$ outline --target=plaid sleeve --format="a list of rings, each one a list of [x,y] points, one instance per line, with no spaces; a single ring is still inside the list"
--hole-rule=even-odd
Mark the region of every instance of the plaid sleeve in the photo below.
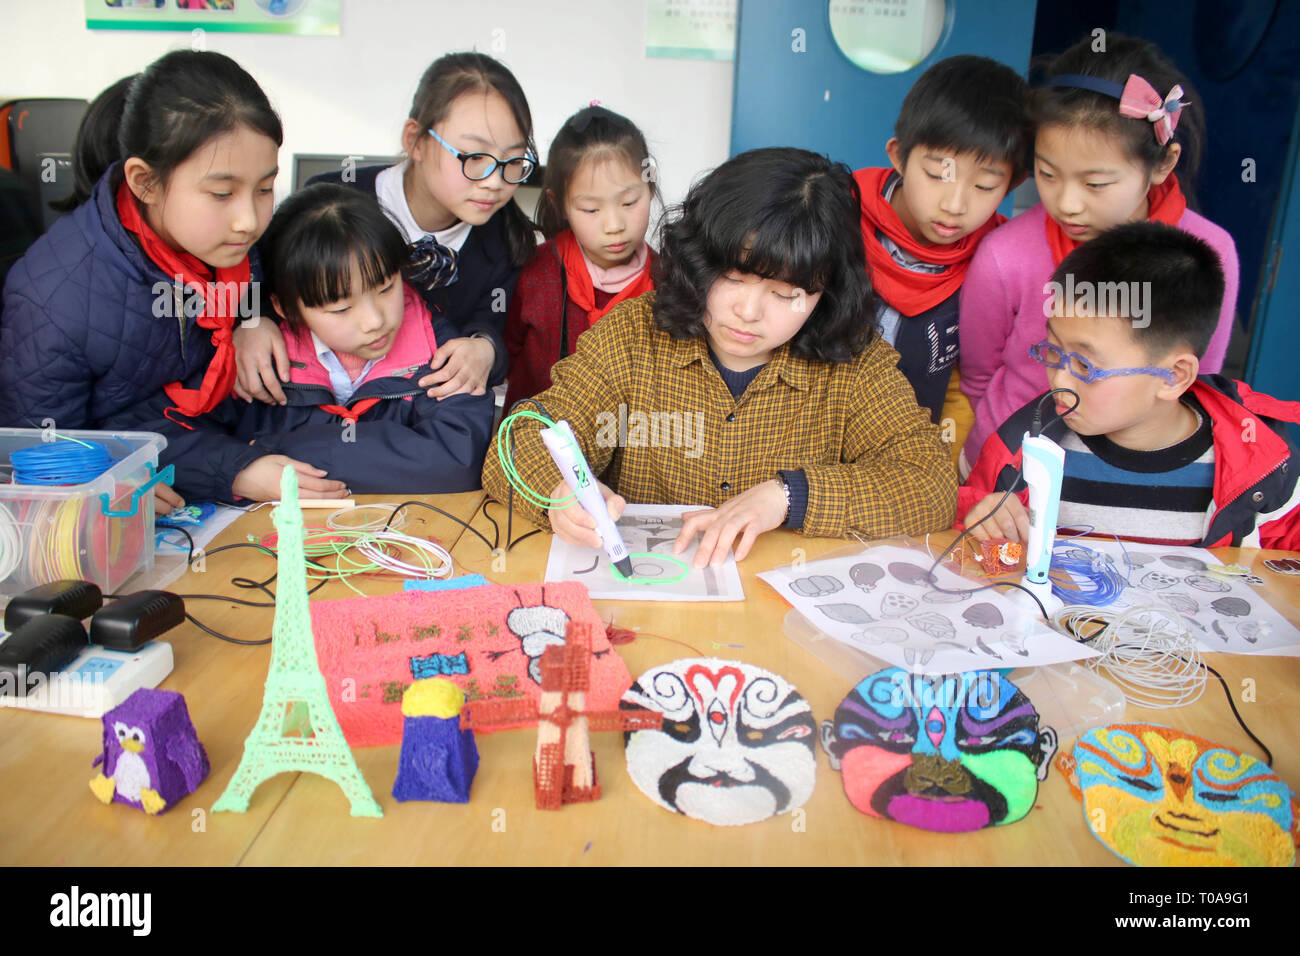
[[[927,411],[917,405],[914,393],[896,366],[896,353],[878,338],[845,371],[842,387],[833,388],[829,401],[850,403],[839,464],[810,464],[805,467],[809,489],[803,534],[819,536],[843,536],[855,531],[869,538],[921,533],[950,527],[953,521],[958,481],[951,457]]]
[[[567,420],[594,474],[599,477],[608,469],[616,449],[595,442],[599,413],[623,401],[624,384],[631,379],[640,355],[644,355],[652,307],[644,297],[621,304],[579,337],[575,353],[558,361],[551,370],[552,386],[534,398],[521,402],[518,410],[535,410],[554,421]],[[521,479],[540,496],[550,496],[561,476],[538,433],[542,424],[527,418],[512,425],[513,463]],[[512,491],[500,463],[498,453],[499,431],[488,450],[483,473],[483,486],[497,501],[508,502]],[[546,511],[514,494],[513,508],[524,518],[549,529]]]

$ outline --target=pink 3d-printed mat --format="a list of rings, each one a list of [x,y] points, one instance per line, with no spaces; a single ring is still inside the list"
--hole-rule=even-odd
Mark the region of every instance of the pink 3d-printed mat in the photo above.
[[[540,658],[547,646],[562,643],[569,621],[591,623],[596,629],[587,707],[593,710],[617,710],[620,697],[632,683],[627,666],[608,641],[603,623],[580,582],[514,586],[492,585],[442,592],[407,592],[385,596],[312,602],[310,608],[318,660],[334,711],[350,746],[384,746],[400,744],[402,733],[401,695],[415,679],[440,676],[453,680],[464,690],[469,700],[539,698]]]

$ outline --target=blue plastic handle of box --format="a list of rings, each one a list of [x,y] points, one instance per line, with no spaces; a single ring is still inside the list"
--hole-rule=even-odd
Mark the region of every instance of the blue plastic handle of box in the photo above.
[[[138,512],[140,498],[156,484],[160,482],[170,485],[174,479],[174,465],[168,465],[160,471],[156,470],[153,465],[147,465],[150,476],[149,480],[135,490],[132,495],[129,509],[119,511],[111,509],[111,501],[109,493],[100,494],[103,515],[107,517],[134,517]]]

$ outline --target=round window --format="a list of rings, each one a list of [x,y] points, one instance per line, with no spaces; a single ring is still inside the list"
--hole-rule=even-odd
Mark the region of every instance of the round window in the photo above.
[[[917,65],[934,49],[941,36],[947,12],[945,0],[829,0],[829,21],[835,42],[848,59],[861,69],[880,74],[900,73]]]

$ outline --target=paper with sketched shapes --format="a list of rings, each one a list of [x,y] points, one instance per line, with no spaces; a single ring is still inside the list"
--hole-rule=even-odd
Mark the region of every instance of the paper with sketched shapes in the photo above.
[[[1051,629],[1037,612],[1027,612],[991,587],[968,595],[937,592],[926,581],[932,559],[923,552],[892,545],[880,545],[855,555],[784,567],[758,574],[818,628],[841,642],[895,666],[926,674],[953,673],[987,669],[1029,667],[1099,656],[1097,652]],[[981,585],[941,566],[934,570],[937,586],[953,591],[968,591]]]
[[[620,580],[612,571],[605,550],[570,544],[553,535],[544,580],[548,582],[573,581],[585,584],[592,599],[639,601],[665,601],[710,602],[743,601],[745,596],[734,555],[730,553],[723,565],[696,570],[693,565],[699,537],[681,555],[672,554],[674,541],[682,529],[682,513],[701,510],[701,506],[630,504],[616,523],[629,551],[633,555],[635,580]],[[684,563],[688,571],[685,577],[672,583],[656,583],[657,578],[670,578],[681,573],[682,567],[674,561],[645,557],[659,553]]]
[[[1068,542],[1058,538],[1057,551],[1075,546],[1106,554],[1129,583],[1107,610],[1121,610],[1134,606],[1155,604],[1178,612],[1202,652],[1289,656],[1300,656],[1300,630],[1267,602],[1261,589],[1250,585],[1243,577],[1217,574],[1213,569],[1224,564],[1210,552],[1200,548],[1142,544],[1125,541],[1122,545],[1114,539],[1089,538]]]

